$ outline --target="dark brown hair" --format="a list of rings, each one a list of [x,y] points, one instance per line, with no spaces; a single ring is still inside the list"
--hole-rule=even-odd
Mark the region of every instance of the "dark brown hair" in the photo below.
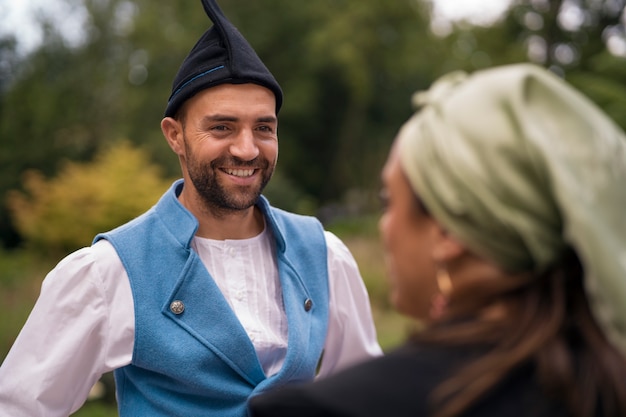
[[[444,316],[415,337],[421,343],[450,346],[489,346],[487,353],[467,365],[451,378],[443,382],[432,394],[436,417],[458,417],[484,396],[508,375],[521,366],[530,363],[534,365],[538,380],[547,395],[561,402],[575,417],[626,416],[626,360],[607,340],[591,314],[584,287],[582,266],[574,250],[568,250],[555,265],[542,273],[520,274],[508,280],[481,280],[479,276],[473,283],[455,289]],[[484,311],[495,308],[503,314],[487,316]]]

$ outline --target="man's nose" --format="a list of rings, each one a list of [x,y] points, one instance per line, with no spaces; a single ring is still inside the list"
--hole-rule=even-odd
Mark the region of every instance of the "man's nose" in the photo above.
[[[255,138],[253,132],[247,130],[243,130],[236,138],[232,144],[231,143],[230,152],[231,154],[239,159],[247,161],[252,160],[259,155],[259,149],[256,143]]]

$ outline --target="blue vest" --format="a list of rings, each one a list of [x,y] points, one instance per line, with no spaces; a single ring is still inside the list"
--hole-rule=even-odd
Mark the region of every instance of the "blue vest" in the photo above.
[[[290,382],[308,381],[313,378],[323,350],[328,323],[328,286],[327,251],[322,226],[315,218],[292,214],[272,207],[263,196],[257,204],[262,211],[275,239],[279,275],[288,323],[288,347],[284,364],[279,372],[269,378],[265,376],[250,339],[200,259],[190,246],[198,225],[194,216],[181,205],[177,198],[184,184],[180,179],[163,196],[155,206],[138,218],[110,232],[96,236],[94,240],[107,239],[115,248],[129,276],[135,308],[135,339],[132,363],[115,371],[118,405],[120,417],[195,416],[243,417],[247,415],[246,407],[248,398],[270,388]]]

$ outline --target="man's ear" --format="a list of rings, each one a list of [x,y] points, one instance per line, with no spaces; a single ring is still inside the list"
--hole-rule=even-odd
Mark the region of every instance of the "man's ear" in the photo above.
[[[161,122],[161,128],[164,136],[168,143],[170,147],[176,154],[180,156],[184,156],[184,151],[185,149],[183,141],[183,128],[182,124],[178,121],[171,117],[165,117]]]
[[[435,238],[432,252],[433,258],[438,264],[447,264],[456,259],[467,252],[466,247],[447,231],[437,224],[435,232]]]

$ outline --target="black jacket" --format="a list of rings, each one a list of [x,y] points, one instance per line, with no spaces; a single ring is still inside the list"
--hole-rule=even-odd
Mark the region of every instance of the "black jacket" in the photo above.
[[[372,360],[311,384],[287,387],[254,397],[250,401],[250,416],[255,417],[388,417],[418,417],[431,415],[429,395],[433,389],[452,374],[458,367],[468,363],[478,352],[472,352],[462,348],[439,348],[420,346],[414,343],[409,343],[383,357]],[[565,417],[569,415],[564,408],[547,397],[536,382],[532,366],[528,365],[517,371],[501,383],[486,397],[465,413],[462,417],[503,417]]]

